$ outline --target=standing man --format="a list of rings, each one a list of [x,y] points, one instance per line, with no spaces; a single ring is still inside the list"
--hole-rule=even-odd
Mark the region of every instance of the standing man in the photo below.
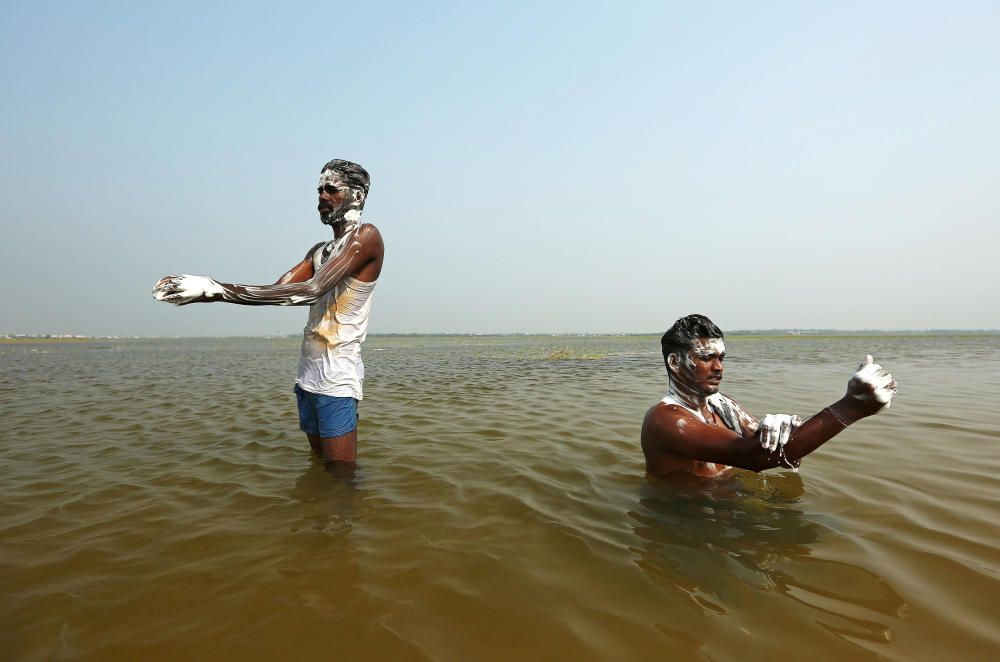
[[[333,240],[317,244],[273,285],[253,286],[221,283],[204,276],[180,275],[163,277],[153,288],[154,298],[178,305],[218,301],[247,305],[310,305],[310,312],[304,335],[295,389],[298,405],[301,429],[306,433],[312,450],[330,463],[351,469],[357,459],[357,402],[362,399],[363,363],[361,357],[361,343],[365,340],[373,291],[383,264],[384,248],[382,238],[377,228],[360,220],[370,184],[369,175],[360,165],[336,158],[323,166],[318,187],[318,208],[321,222],[333,228]]]
[[[868,355],[850,380],[845,396],[802,423],[797,416],[769,414],[761,421],[746,413],[735,401],[719,392],[725,355],[722,331],[705,316],[694,314],[677,320],[662,337],[661,345],[669,382],[667,394],[647,412],[642,426],[641,441],[648,472],[659,474],[684,472],[710,477],[721,475],[736,467],[757,471],[780,466],[796,468],[800,459],[857,421],[888,408],[896,394],[896,381]]]

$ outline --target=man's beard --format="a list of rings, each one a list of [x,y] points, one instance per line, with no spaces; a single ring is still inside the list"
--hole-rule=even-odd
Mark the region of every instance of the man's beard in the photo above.
[[[321,223],[332,227],[338,223],[346,223],[350,225],[356,225],[360,219],[361,214],[361,210],[353,206],[335,209],[327,214],[321,214]]]
[[[360,226],[360,210],[356,207],[348,207],[335,210],[326,216],[321,215],[321,222],[331,227],[334,233],[334,240],[328,243],[324,251],[324,262],[329,259],[338,255],[346,248],[349,239]]]
[[[321,222],[324,224],[332,227],[338,223],[344,222],[344,216],[343,212],[347,210],[334,210],[326,214],[321,214]]]

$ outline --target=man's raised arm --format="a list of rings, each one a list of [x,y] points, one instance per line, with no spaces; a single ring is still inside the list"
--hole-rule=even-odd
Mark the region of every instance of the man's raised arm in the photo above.
[[[347,245],[339,255],[328,260],[310,279],[303,282],[284,282],[289,273],[282,277],[277,284],[257,286],[221,283],[204,276],[181,275],[169,276],[160,279],[153,288],[154,299],[184,306],[190,303],[220,301],[245,305],[310,305],[348,276],[352,275],[372,260],[377,259],[383,250],[382,236],[374,226],[365,223],[347,241]]]
[[[874,362],[871,356],[867,356],[857,372],[853,375],[843,398],[820,411],[796,428],[783,448],[770,449],[763,446],[760,439],[764,426],[760,427],[752,436],[744,436],[730,430],[705,423],[683,408],[671,405],[653,408],[647,415],[643,428],[643,446],[665,453],[757,471],[782,466],[797,466],[799,460],[813,451],[858,420],[877,413],[890,405],[896,393],[896,384],[891,375]]]

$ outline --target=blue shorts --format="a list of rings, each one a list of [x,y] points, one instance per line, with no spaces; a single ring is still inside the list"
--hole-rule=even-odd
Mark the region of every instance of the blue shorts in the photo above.
[[[344,435],[356,429],[358,417],[357,412],[357,399],[350,397],[336,397],[313,393],[305,390],[296,384],[294,388],[297,401],[301,430],[308,434],[315,435],[325,438],[330,438]]]

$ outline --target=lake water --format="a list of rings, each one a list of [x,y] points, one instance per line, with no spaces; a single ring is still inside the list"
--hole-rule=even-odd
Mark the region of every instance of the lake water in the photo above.
[[[1000,337],[729,338],[725,390],[753,412],[813,413],[842,396],[847,380],[865,353],[872,353],[899,380],[899,396],[890,411],[860,422],[804,460],[801,471],[739,472],[726,480],[647,478],[638,439],[642,415],[666,388],[657,337],[373,337],[365,344],[367,379],[360,411],[358,471],[352,481],[337,477],[311,456],[297,423],[292,387],[299,346],[295,339],[197,339],[0,345],[0,621],[0,657],[10,660],[77,658],[160,659],[624,660],[656,655],[661,659],[996,659],[1000,646],[1000,527],[997,523],[1000,446]]]

